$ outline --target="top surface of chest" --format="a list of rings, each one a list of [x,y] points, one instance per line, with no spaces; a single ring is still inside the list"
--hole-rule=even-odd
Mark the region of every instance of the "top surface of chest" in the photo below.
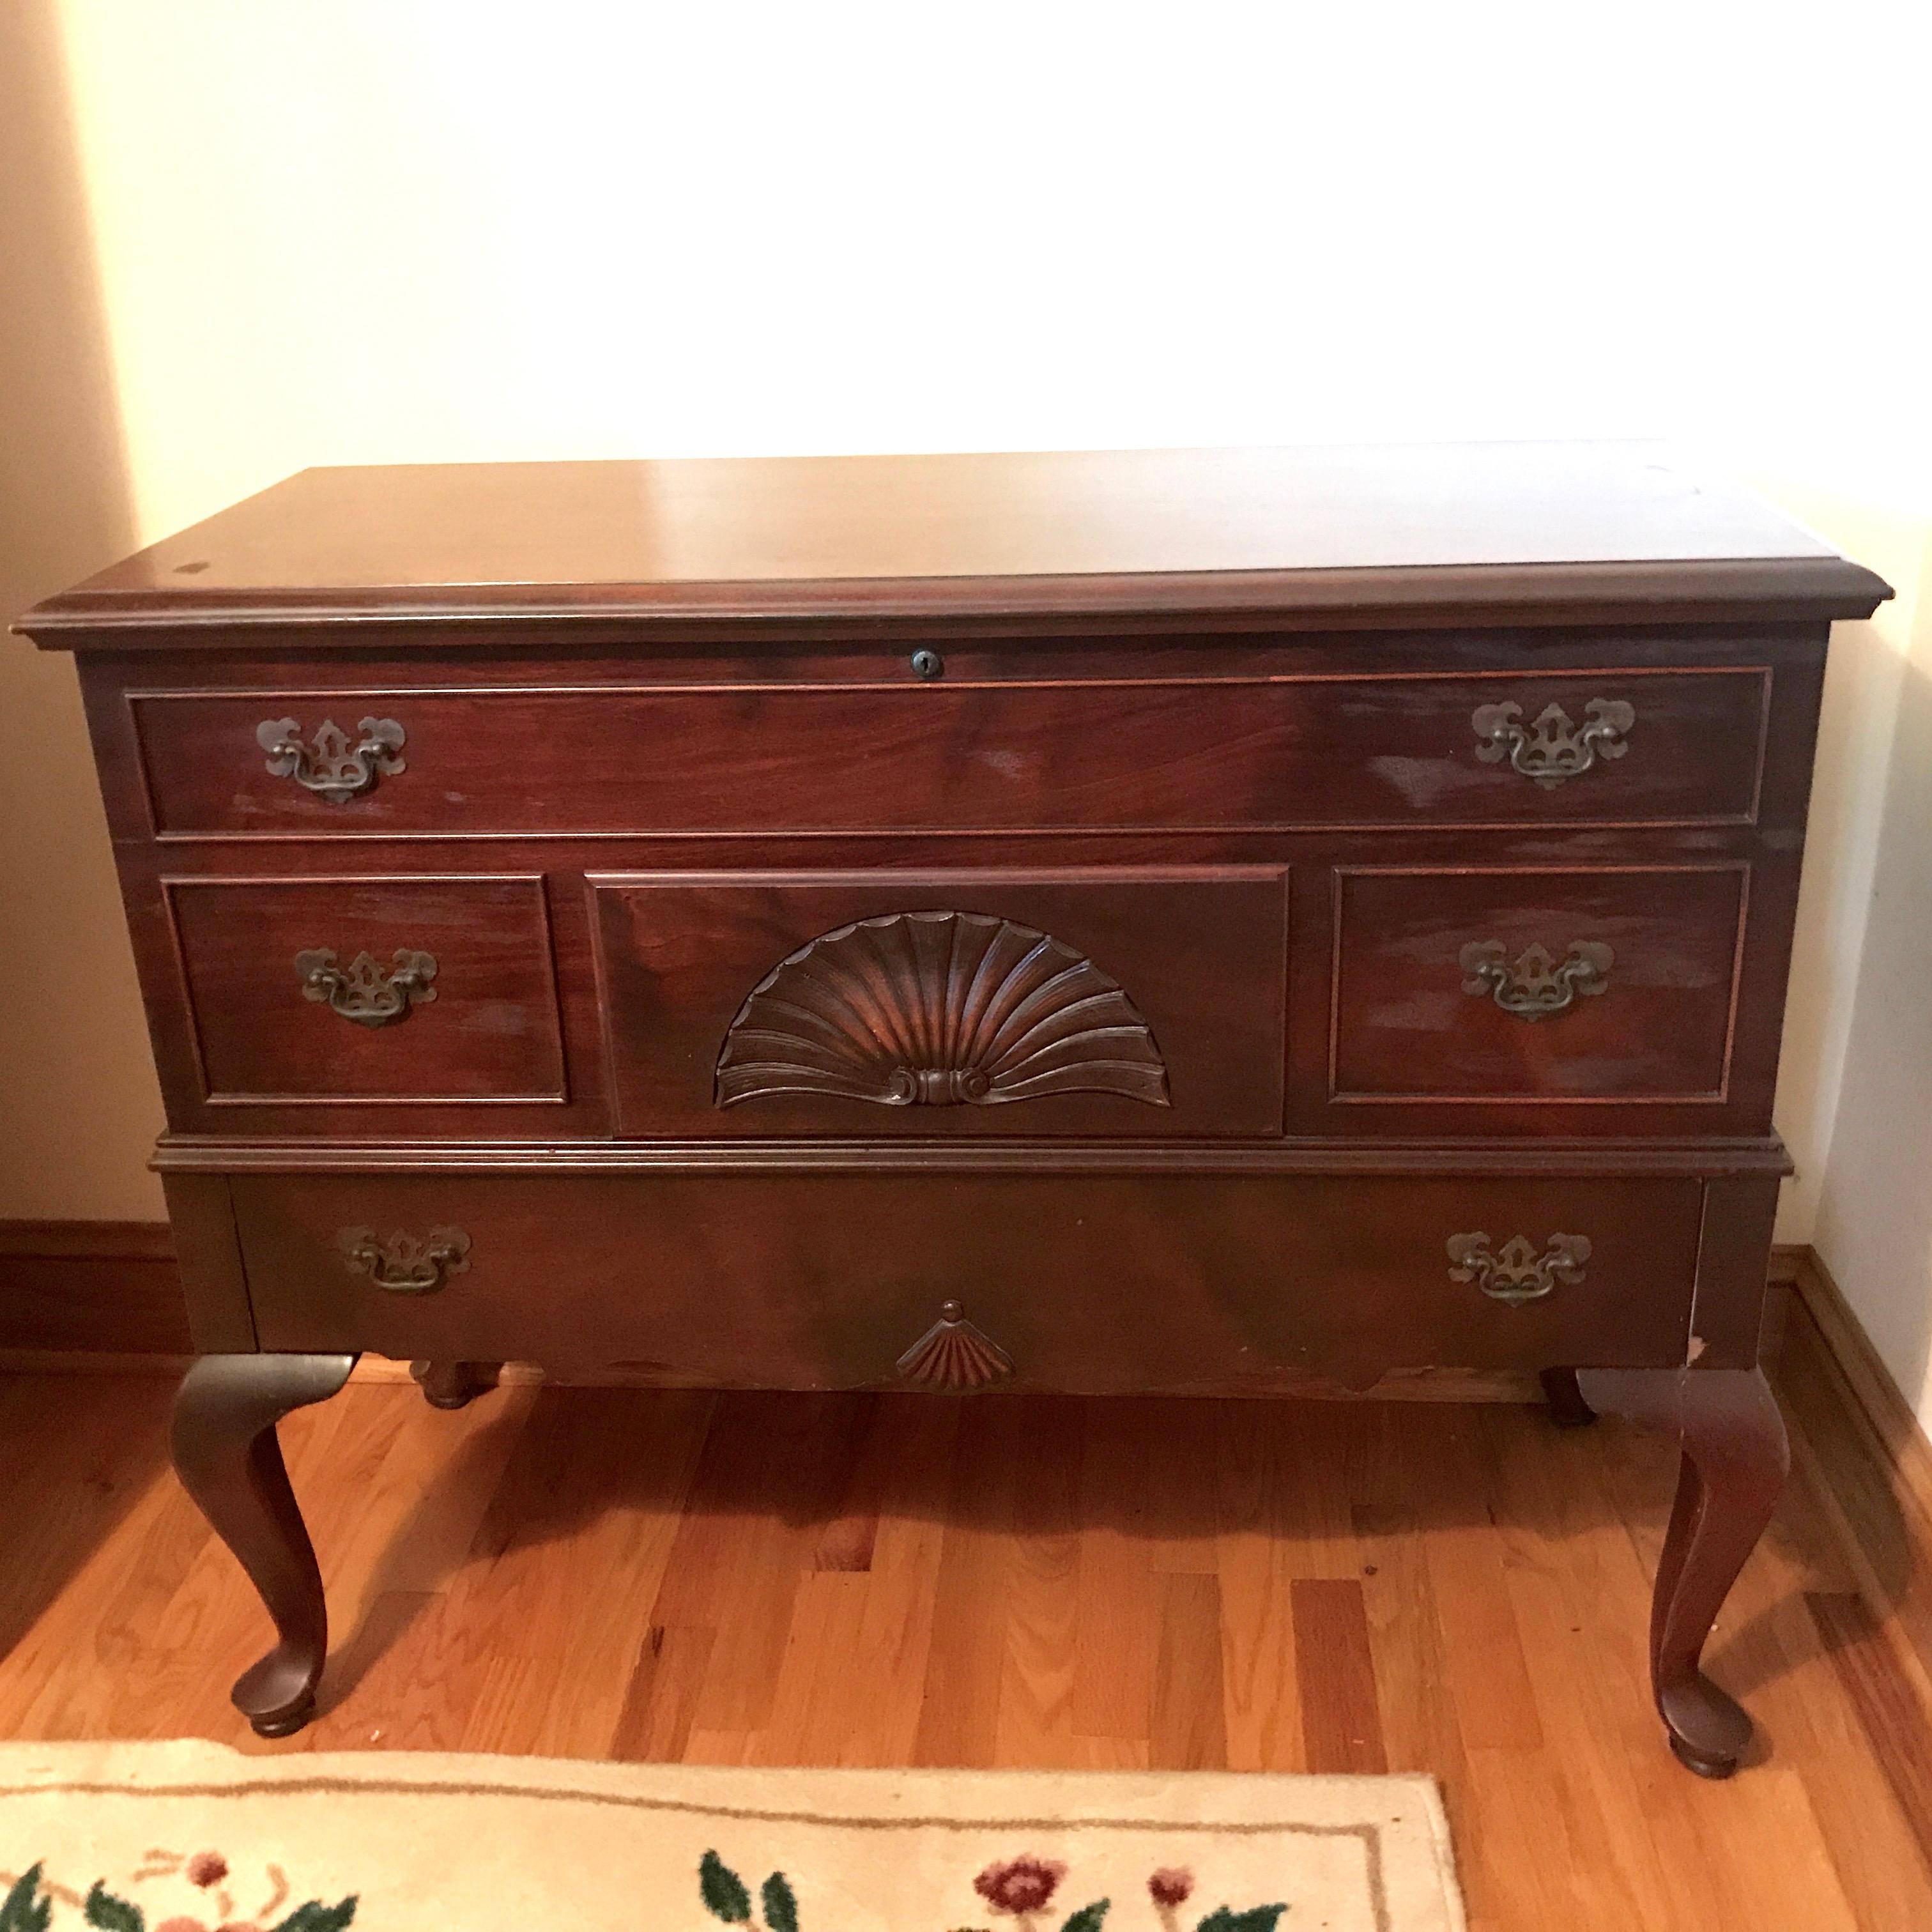
[[[1390,612],[1430,623],[1592,622],[1622,616],[1833,617],[1868,611],[1885,586],[1741,490],[1699,476],[1644,444],[1482,444],[1310,448],[312,469],[123,562],[28,614],[22,627],[47,643],[128,644],[144,637],[288,642],[284,627],[300,623],[311,644],[358,642],[357,625],[407,621],[413,642],[474,642],[496,626],[621,624],[715,628],[897,620],[1043,633],[1078,624],[1376,622]]]

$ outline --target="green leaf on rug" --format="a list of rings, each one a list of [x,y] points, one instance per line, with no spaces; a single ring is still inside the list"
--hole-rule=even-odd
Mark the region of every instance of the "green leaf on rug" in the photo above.
[[[20,1876],[0,1904],[0,1932],[46,1932],[50,1919],[52,1902],[51,1898],[37,1898],[43,1870],[42,1862],[37,1862]]]
[[[763,1914],[769,1932],[799,1932],[796,1897],[783,1872],[775,1871],[766,1880],[761,1890]]]
[[[1289,1908],[1285,1902],[1256,1907],[1237,1914],[1226,1905],[1202,1919],[1197,1932],[1274,1932],[1278,1919]]]
[[[1111,1899],[1102,1898],[1088,1904],[1074,1912],[1065,1922],[1060,1932],[1097,1932],[1110,1907]]]
[[[332,1906],[326,1906],[320,1900],[310,1900],[298,1906],[274,1928],[274,1932],[343,1932],[355,1918],[358,1895],[350,1895]]]
[[[88,1924],[106,1932],[145,1932],[145,1915],[138,1906],[107,1891],[103,1882],[97,1879],[88,1894],[83,1904],[83,1916]]]
[[[716,1918],[730,1924],[747,1924],[751,1918],[751,1906],[748,1892],[737,1874],[722,1862],[714,1850],[707,1850],[703,1856],[699,1868],[701,1900],[707,1910]]]

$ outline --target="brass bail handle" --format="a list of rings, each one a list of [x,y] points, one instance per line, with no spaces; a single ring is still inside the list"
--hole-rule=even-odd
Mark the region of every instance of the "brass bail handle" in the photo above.
[[[274,776],[290,778],[299,786],[332,803],[343,804],[374,789],[381,776],[399,775],[407,769],[400,752],[406,740],[404,728],[396,720],[368,716],[358,722],[358,741],[352,746],[346,734],[331,719],[325,719],[310,740],[303,739],[299,721],[292,717],[262,722],[256,729],[256,743],[268,754],[267,770]]]
[[[338,1231],[335,1244],[351,1274],[368,1277],[376,1286],[389,1292],[412,1296],[432,1293],[444,1287],[452,1276],[468,1271],[471,1240],[466,1232],[458,1226],[433,1226],[422,1237],[399,1231],[381,1238],[371,1227],[346,1228]]]

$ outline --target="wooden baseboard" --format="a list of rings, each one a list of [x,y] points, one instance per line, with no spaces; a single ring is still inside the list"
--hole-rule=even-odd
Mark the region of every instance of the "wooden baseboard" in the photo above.
[[[1932,1443],[1827,1268],[1814,1250],[1787,1250],[1790,1292],[1815,1328],[1837,1393],[1875,1467],[1888,1474],[1888,1485],[1901,1510],[1914,1524],[1924,1558],[1932,1562]]]
[[[1826,1564],[1804,1598],[1821,1650],[1856,1711],[1863,1739],[1929,1858],[1932,1854],[1932,1444],[1824,1264],[1807,1251],[1792,1265],[1787,1330],[1776,1378],[1791,1430],[1796,1508],[1814,1512],[1843,1562]]]
[[[110,1353],[119,1357],[186,1356],[191,1347],[185,1304],[170,1231],[166,1222],[0,1220],[0,1352],[82,1356]]]

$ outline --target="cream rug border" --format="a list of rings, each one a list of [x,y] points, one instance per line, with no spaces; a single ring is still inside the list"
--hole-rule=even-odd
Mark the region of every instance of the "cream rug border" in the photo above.
[[[1400,1913],[1444,1907],[1450,1932],[1467,1932],[1440,1789],[1431,1775],[736,1767],[418,1753],[252,1754],[206,1740],[0,1744],[0,1798],[46,1795],[184,1797],[320,1793],[443,1796],[484,1795],[718,1816],[738,1822],[821,1825],[848,1829],[1179,1830],[1358,1838],[1364,1844],[1378,1927],[1399,1932]],[[774,1784],[782,1784],[790,1802],[773,1805]]]

